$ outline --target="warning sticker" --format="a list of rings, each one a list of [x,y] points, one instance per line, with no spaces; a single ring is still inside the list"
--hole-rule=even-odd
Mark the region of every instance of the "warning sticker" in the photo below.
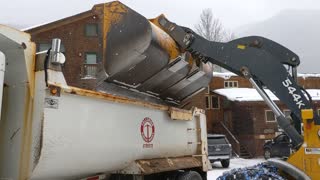
[[[305,148],[305,154],[320,154],[320,148]]]
[[[151,143],[155,135],[155,127],[153,122],[149,117],[145,117],[147,118],[144,118],[141,124],[140,128],[140,132],[143,140],[144,140],[145,144],[143,144],[143,148],[153,148],[153,144]]]
[[[58,99],[50,98],[45,98],[45,108],[59,109],[58,108],[59,103]]]

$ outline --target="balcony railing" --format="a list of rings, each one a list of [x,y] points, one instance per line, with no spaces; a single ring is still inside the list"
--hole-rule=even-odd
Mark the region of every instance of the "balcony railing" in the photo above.
[[[92,79],[96,78],[97,74],[97,64],[83,64],[81,68],[81,78],[84,79],[89,78],[87,79],[92,78]]]
[[[230,143],[231,143],[232,147],[233,150],[235,154],[240,155],[240,144],[238,140],[237,139],[227,127],[223,122],[220,122],[220,123],[224,130],[222,131],[224,131],[223,134],[225,134]]]

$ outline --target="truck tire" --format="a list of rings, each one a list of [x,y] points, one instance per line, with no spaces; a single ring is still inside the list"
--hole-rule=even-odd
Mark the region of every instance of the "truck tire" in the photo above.
[[[228,168],[230,163],[230,159],[225,159],[227,160],[221,160],[221,164],[223,168]]]
[[[177,177],[176,176],[176,180],[202,180],[202,178],[200,174],[198,172],[194,171],[187,171],[179,173]]]

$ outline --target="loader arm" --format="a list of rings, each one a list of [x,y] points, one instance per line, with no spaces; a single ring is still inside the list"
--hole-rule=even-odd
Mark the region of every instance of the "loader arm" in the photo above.
[[[162,29],[168,33],[176,42],[180,47],[182,51],[186,51],[192,54],[194,59],[219,65],[220,66],[243,77],[247,78],[256,89],[276,115],[278,124],[293,141],[294,146],[298,147],[302,144],[303,140],[300,135],[301,109],[309,109],[313,107],[310,102],[306,97],[296,82],[296,68],[300,63],[299,58],[296,54],[279,44],[266,38],[255,36],[246,37],[234,40],[226,43],[210,41],[205,39],[189,29],[175,24],[167,20],[164,16],[159,16],[158,22]],[[290,124],[290,119],[286,118],[277,106],[267,95],[264,90],[264,86],[271,90],[291,111],[291,116],[295,124],[295,128]],[[292,76],[283,65],[291,67],[293,71]],[[314,124],[320,124],[319,120],[316,116]]]

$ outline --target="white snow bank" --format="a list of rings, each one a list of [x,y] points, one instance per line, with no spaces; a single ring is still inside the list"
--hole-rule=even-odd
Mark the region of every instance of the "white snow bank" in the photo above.
[[[255,89],[251,88],[226,88],[224,89],[217,89],[212,92],[214,92],[220,95],[225,96],[228,100],[233,101],[263,101],[262,97],[259,94]],[[320,89],[307,89],[308,92],[312,98],[312,100],[320,100]],[[275,101],[279,100],[270,90],[266,89],[265,90],[265,91],[267,94],[271,99],[271,100]]]
[[[248,167],[251,166],[261,163],[265,161],[264,159],[246,159],[238,158],[235,158],[231,159],[229,168],[223,168],[220,163],[221,162],[215,162],[213,165],[212,163],[213,169],[207,173],[207,179],[210,180],[215,180],[220,176],[226,171],[230,171],[231,169]]]
[[[320,100],[320,89],[307,89],[307,91],[310,95],[313,101],[314,100]]]

